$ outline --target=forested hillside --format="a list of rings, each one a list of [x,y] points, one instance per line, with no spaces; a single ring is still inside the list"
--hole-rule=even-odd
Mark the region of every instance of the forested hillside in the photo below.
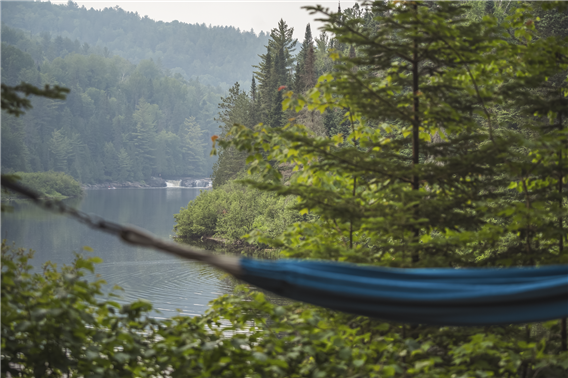
[[[221,137],[225,136],[234,123],[242,124],[251,127],[260,122],[273,128],[283,127],[293,117],[293,122],[302,123],[318,136],[330,136],[340,133],[349,134],[349,126],[344,116],[347,111],[339,109],[328,109],[322,112],[304,109],[297,114],[292,110],[284,111],[282,107],[283,93],[291,90],[298,94],[305,94],[313,88],[319,77],[334,70],[334,64],[331,56],[355,56],[356,52],[353,46],[340,43],[328,33],[313,34],[310,24],[306,26],[303,42],[299,43],[292,37],[293,31],[283,19],[270,32],[268,43],[258,65],[254,66],[253,73],[254,77],[249,92],[238,83],[229,89],[229,94],[221,100],[218,120],[221,125]],[[245,167],[245,155],[237,152],[232,148],[219,147],[219,160],[214,168],[213,179],[214,187],[224,184]],[[365,18],[372,24],[372,15],[356,3],[353,7],[345,9],[341,12],[343,19]]]
[[[209,174],[213,159],[209,157],[209,139],[217,130],[217,123],[213,120],[222,89],[201,84],[198,80],[185,80],[182,76],[163,69],[153,60],[142,60],[136,65],[119,56],[94,54],[78,42],[60,38],[29,38],[27,34],[4,26],[2,30],[2,84],[15,85],[23,81],[39,86],[46,84],[57,84],[71,90],[65,101],[35,98],[32,109],[19,119],[2,113],[2,171],[43,171],[54,170],[68,173],[83,183],[113,180],[123,181],[148,179],[151,175],[174,176],[204,176]]]
[[[179,73],[186,79],[199,77],[203,84],[222,85],[225,89],[236,81],[250,81],[250,67],[258,62],[258,54],[262,53],[269,37],[261,31],[258,36],[251,32],[243,32],[233,27],[209,27],[204,24],[200,25],[177,22],[165,23],[122,10],[118,7],[101,10],[87,9],[70,1],[67,5],[57,5],[46,2],[1,2],[2,16],[2,24],[40,36],[44,42],[54,38],[56,43],[51,51],[43,51],[43,57],[37,49],[28,51],[37,64],[44,56],[50,59],[73,52],[80,48],[84,50],[104,54],[118,55],[134,63],[149,59],[159,62],[173,73]]]
[[[287,258],[336,261],[317,273],[309,261],[293,262],[297,269],[283,267],[275,278],[250,259],[228,264],[221,268],[251,283],[213,301],[202,317],[152,318],[152,305],[145,300],[122,306],[111,298],[100,299],[102,281],[85,280],[100,259],[77,257],[73,265],[59,270],[48,264],[41,275],[31,275],[30,254],[2,244],[2,369],[14,376],[88,376],[94,374],[125,377],[151,376],[405,378],[493,377],[514,378],[566,378],[568,371],[568,343],[565,280],[561,275],[553,285],[538,279],[541,267],[568,264],[568,158],[568,2],[376,1],[363,12],[356,7],[340,13],[311,7],[324,21],[330,37],[321,36],[311,43],[309,28],[303,45],[297,47],[284,20],[272,31],[266,52],[257,67],[250,91],[235,84],[220,104],[221,135],[213,139],[220,151],[214,190],[190,203],[176,218],[180,236],[209,236],[212,231],[230,239],[250,231],[244,239]],[[193,88],[144,61],[121,76],[122,59],[72,54],[37,66],[27,54],[6,45],[14,60],[7,60],[22,78],[68,83],[80,101],[79,111],[114,115],[118,125],[100,133],[120,130],[126,153],[137,150],[136,165],[151,161],[152,151],[143,135],[156,135],[167,108],[157,101],[160,83],[178,81],[181,88]],[[275,305],[253,287],[257,284],[301,302]],[[44,101],[35,107],[36,125],[42,125],[40,116],[66,104]],[[56,69],[70,58],[81,60],[81,68],[65,71]],[[81,130],[117,142],[83,125]],[[351,278],[357,268],[344,263],[362,264],[359,277]],[[95,76],[91,61],[105,68]],[[233,179],[247,175],[248,180],[237,184]],[[408,277],[398,282],[390,278],[401,274]],[[87,138],[79,151],[90,150]],[[34,140],[34,130],[22,136]],[[453,282],[439,279],[451,273]],[[250,172],[234,176],[246,166]],[[371,274],[371,266],[383,267]]]

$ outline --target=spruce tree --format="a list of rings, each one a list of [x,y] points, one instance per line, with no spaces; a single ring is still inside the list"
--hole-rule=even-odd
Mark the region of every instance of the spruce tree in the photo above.
[[[310,44],[307,50],[302,73],[301,78],[301,89],[306,90],[312,88],[315,84],[317,79],[315,75],[315,55],[314,51],[313,44]]]
[[[269,115],[275,88],[272,78],[273,64],[272,59],[272,55],[268,46],[266,54],[260,55],[261,61],[257,66],[254,66],[257,70],[254,75],[259,84],[258,85],[258,92],[260,104],[259,112],[262,120],[267,119]]]
[[[237,81],[229,90],[228,96],[222,98],[218,106],[220,110],[219,115],[215,120],[220,123],[221,137],[225,137],[234,124],[245,124],[252,127],[251,118],[251,101],[248,95],[240,89],[240,85]],[[235,147],[228,146],[226,148],[220,147],[218,153],[218,161],[214,164],[212,177],[213,181],[213,187],[217,187],[228,181],[245,167],[246,154],[233,148]]]
[[[354,47],[357,56],[334,55],[336,71],[320,78],[320,83],[306,96],[287,94],[285,108],[317,110],[335,109],[346,112],[350,134],[315,138],[304,126],[291,123],[281,129],[234,127],[220,145],[232,145],[250,154],[250,172],[261,175],[262,181],[248,180],[248,184],[260,189],[298,197],[297,209],[315,216],[317,221],[295,225],[277,239],[254,233],[249,240],[269,244],[288,257],[336,260],[396,267],[504,267],[567,263],[565,220],[567,216],[565,181],[568,149],[566,126],[568,39],[541,38],[536,27],[532,6],[565,9],[564,3],[522,4],[500,24],[493,16],[471,21],[465,17],[468,5],[460,2],[372,2],[375,27],[366,29],[364,17],[345,20],[340,12],[330,13],[321,7],[308,7],[326,17],[326,28],[340,44]],[[380,376],[393,376],[396,372],[416,377],[485,376],[538,376],[545,368],[552,375],[566,373],[561,366],[568,357],[558,335],[561,322],[547,322],[548,331],[538,336],[527,326],[514,325],[491,328],[440,328],[417,325],[408,327],[344,315],[344,321],[369,351],[367,357],[380,367],[397,366]],[[278,165],[293,166],[297,174],[283,182]],[[388,339],[380,353],[371,352],[376,345]],[[330,316],[337,320],[341,316],[320,310],[323,318]],[[502,35],[508,29],[511,38]]]
[[[310,24],[308,24],[306,28],[304,39],[302,46],[297,58],[297,63],[293,88],[296,92],[300,93],[312,87],[315,83],[315,63],[314,42],[312,36]]]
[[[284,118],[284,114],[282,110],[282,87],[286,85],[288,76],[286,70],[285,62],[286,60],[284,52],[284,48],[280,48],[275,60],[270,80],[273,83],[271,84],[272,90],[272,101],[270,105],[270,112],[267,121],[269,126],[277,128],[283,126],[285,122]]]
[[[278,23],[277,27],[271,30],[268,46],[270,52],[274,55],[278,54],[282,48],[284,56],[283,65],[289,73],[293,67],[294,59],[294,53],[297,40],[293,38],[293,33],[294,29],[289,27],[285,21],[282,18]]]
[[[257,90],[256,83],[254,75],[253,75],[251,84],[250,97],[249,123],[252,127],[260,122],[260,98],[259,94]]]

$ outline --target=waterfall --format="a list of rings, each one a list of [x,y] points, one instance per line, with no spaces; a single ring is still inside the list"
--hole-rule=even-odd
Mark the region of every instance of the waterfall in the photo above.
[[[181,181],[182,180],[166,180],[166,184],[168,188],[173,187],[180,187]]]

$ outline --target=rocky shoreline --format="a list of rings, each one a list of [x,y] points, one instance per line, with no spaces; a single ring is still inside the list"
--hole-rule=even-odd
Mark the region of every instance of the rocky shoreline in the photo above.
[[[145,182],[130,181],[120,182],[105,182],[93,184],[81,184],[82,189],[86,190],[103,189],[112,189],[135,188],[161,188],[168,187],[167,181],[178,183],[177,187],[191,187],[202,188],[210,186],[211,180],[210,178],[186,178],[175,180],[166,180],[160,177],[152,177]]]

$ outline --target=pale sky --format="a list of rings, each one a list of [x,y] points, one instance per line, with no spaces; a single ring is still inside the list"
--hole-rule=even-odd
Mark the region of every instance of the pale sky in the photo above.
[[[197,23],[215,26],[234,26],[247,31],[253,29],[258,34],[261,30],[266,32],[275,27],[281,18],[285,20],[289,26],[294,27],[294,37],[302,41],[307,23],[310,23],[314,37],[321,33],[316,29],[322,24],[314,22],[315,16],[311,16],[302,6],[319,4],[337,11],[338,1],[296,1],[292,0],[284,1],[265,0],[261,1],[238,1],[234,0],[216,1],[193,1],[189,0],[167,1],[135,1],[129,0],[116,1],[110,0],[88,1],[76,0],[77,5],[89,8],[100,9],[118,6],[127,11],[137,12],[142,17],[146,15],[150,18],[159,21],[169,22],[175,20],[182,22],[193,24]],[[341,1],[342,10],[352,6],[356,1]],[[67,0],[52,0],[52,3],[67,3]]]

